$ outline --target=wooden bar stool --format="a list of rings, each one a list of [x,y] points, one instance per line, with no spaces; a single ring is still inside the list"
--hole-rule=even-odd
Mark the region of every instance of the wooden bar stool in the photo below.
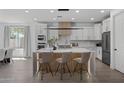
[[[42,71],[41,72],[41,81],[43,79],[43,75],[44,73],[42,72],[46,71],[46,73],[50,72],[52,75],[53,77],[53,75],[50,65],[51,60],[52,56],[52,53],[48,52],[44,52],[41,54],[41,58],[38,59],[39,63],[39,68],[38,72]]]
[[[58,65],[57,68],[55,72],[55,76],[58,71],[58,70],[60,66],[60,78],[62,81],[63,77],[63,71],[65,74],[65,68],[67,68],[67,69],[70,74],[71,77],[71,72],[68,66],[67,62],[69,62],[69,58],[71,53],[69,52],[63,52],[65,53],[61,53],[62,58],[61,56],[61,58],[57,58],[56,61],[57,63],[58,61]]]
[[[80,80],[82,80],[82,77],[83,65],[88,64],[88,63],[90,56],[90,52],[86,53],[81,53],[81,57],[79,58],[74,58],[73,61],[76,62],[76,66],[74,67],[73,74],[75,72],[77,67],[79,66],[80,74]]]

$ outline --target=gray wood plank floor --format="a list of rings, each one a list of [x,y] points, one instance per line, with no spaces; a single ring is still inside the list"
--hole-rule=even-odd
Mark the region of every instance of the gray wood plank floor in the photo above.
[[[66,72],[63,76],[63,80],[60,80],[60,74],[58,73],[57,72],[56,76],[52,77],[50,73],[44,75],[43,80],[40,79],[40,72],[37,76],[33,77],[33,72],[32,59],[30,58],[29,60],[29,58],[25,60],[14,60],[14,62],[9,64],[0,64],[0,83],[124,83],[124,74],[121,73],[115,70],[111,70],[108,66],[97,60],[96,65],[97,66],[96,71],[96,76],[94,77],[89,77],[87,73],[85,72],[83,72],[83,80],[80,80],[79,75],[79,73],[75,72],[73,76],[71,78],[70,75],[67,73]]]

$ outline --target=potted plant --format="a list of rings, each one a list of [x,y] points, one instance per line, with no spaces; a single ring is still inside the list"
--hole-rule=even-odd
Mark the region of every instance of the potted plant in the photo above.
[[[55,44],[57,42],[57,38],[53,37],[49,39],[48,40],[49,47],[53,47],[54,51],[56,47]]]

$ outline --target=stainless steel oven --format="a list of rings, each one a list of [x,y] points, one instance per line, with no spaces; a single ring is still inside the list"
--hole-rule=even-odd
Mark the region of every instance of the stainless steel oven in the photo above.
[[[39,35],[41,34],[37,35],[37,39],[39,42],[43,41],[41,42],[46,41],[46,36],[44,35]]]
[[[41,49],[46,47],[46,43],[38,43],[37,46],[37,50]]]

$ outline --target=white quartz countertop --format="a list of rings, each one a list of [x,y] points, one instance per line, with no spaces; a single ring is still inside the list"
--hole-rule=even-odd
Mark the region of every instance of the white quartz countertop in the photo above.
[[[89,52],[96,52],[94,51],[89,49],[83,48],[71,48],[61,49],[53,50],[50,48],[43,48],[45,49],[41,49],[36,51],[37,53],[44,52],[51,52],[55,53],[68,52],[76,53]]]

